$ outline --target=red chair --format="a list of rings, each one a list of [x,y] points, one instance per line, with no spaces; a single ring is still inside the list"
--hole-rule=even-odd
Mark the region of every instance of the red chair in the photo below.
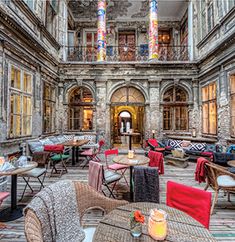
[[[80,155],[85,156],[87,160],[86,164],[82,167],[85,167],[89,162],[91,160],[99,162],[101,162],[100,158],[98,156],[101,152],[102,147],[104,146],[105,142],[104,140],[100,140],[98,143],[98,147],[97,151],[94,152],[93,148],[88,149],[80,153]]]
[[[171,181],[167,181],[167,191],[166,202],[167,206],[169,206],[180,210],[186,213],[192,217],[203,225],[209,230],[210,216],[211,198],[212,196],[210,192],[206,192],[206,191],[195,188],[180,184]]]
[[[124,174],[129,167],[128,166],[115,163],[110,165],[109,163],[108,165],[108,157],[115,155],[118,155],[118,149],[110,149],[112,150],[107,150],[104,152],[105,156],[106,167],[108,170],[119,171],[121,172],[121,174],[125,181],[128,186],[128,183],[126,177],[125,178]]]
[[[159,145],[156,139],[148,139],[147,141],[149,147],[150,145],[151,150],[159,152],[164,153],[165,149],[166,148],[163,148],[159,147]]]
[[[0,192],[0,206],[2,204],[3,200],[7,198],[9,196],[9,192]]]

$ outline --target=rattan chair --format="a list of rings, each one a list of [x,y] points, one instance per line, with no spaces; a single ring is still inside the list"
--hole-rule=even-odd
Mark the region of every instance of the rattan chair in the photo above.
[[[111,211],[117,207],[120,206],[124,205],[128,203],[127,201],[119,200],[115,200],[104,196],[100,193],[94,190],[93,188],[86,184],[82,183],[78,181],[74,181],[76,192],[78,207],[79,212],[80,216],[80,220],[82,223],[82,219],[86,211],[92,209],[96,208],[100,209],[106,213],[110,212]],[[28,209],[25,218],[25,232],[26,238],[28,242],[43,242],[43,238],[41,226],[40,222],[38,218],[34,212],[32,210]]]
[[[235,193],[235,185],[233,186],[221,186],[218,182],[218,177],[221,176],[228,176],[234,179],[234,183],[235,181],[235,174],[230,172],[224,167],[217,165],[213,163],[206,163],[205,166],[206,174],[206,178],[207,184],[205,188],[206,191],[210,186],[215,192],[215,193],[211,209],[211,214],[213,213],[214,207],[218,199],[218,196],[219,190],[223,190],[226,192],[228,192],[228,201],[230,201],[230,192]]]

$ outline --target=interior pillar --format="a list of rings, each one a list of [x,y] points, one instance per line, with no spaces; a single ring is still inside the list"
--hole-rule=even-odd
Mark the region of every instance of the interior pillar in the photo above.
[[[98,4],[97,17],[98,15],[97,24],[97,60],[98,62],[103,61],[105,61],[106,57],[106,0],[98,0]]]
[[[157,0],[149,0],[149,44],[148,42],[149,48],[149,60],[157,60],[159,56],[158,49],[158,16],[157,11],[158,13],[158,5]]]

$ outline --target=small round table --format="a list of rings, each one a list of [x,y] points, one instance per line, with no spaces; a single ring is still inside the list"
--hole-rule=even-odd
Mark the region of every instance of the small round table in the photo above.
[[[132,182],[133,172],[133,166],[137,166],[144,165],[148,163],[149,163],[150,159],[148,157],[141,155],[134,155],[134,158],[132,159],[130,159],[126,156],[128,155],[119,155],[113,158],[113,162],[117,163],[118,164],[125,165],[130,167],[130,201],[133,201],[133,186]]]
[[[232,167],[235,167],[235,160],[231,160],[227,162],[228,165]]]
[[[132,148],[132,136],[139,136],[142,134],[138,133],[132,133],[134,132],[130,133],[126,132],[124,133],[120,133],[125,136],[129,136],[129,150],[133,149]]]
[[[21,174],[34,168],[37,167],[38,163],[36,162],[29,162],[26,166],[18,168],[12,169],[14,170],[4,171],[0,172],[0,176],[7,176],[11,175],[11,207],[5,209],[1,211],[0,212],[0,222],[6,222],[15,220],[23,216],[22,212],[22,208],[25,206],[20,205],[19,207],[17,204],[17,175],[20,174]]]
[[[167,236],[165,241],[179,242],[208,241],[216,241],[215,239],[205,227],[191,217],[185,213],[173,208],[169,207],[165,205],[154,203],[144,203],[132,203],[117,208],[105,216],[103,220],[99,224],[96,230],[93,238],[93,242],[133,242],[137,241],[146,242],[152,242],[157,241],[152,239],[148,233],[147,227],[149,214],[151,209],[156,208],[166,211],[168,215],[167,220]],[[130,233],[130,220],[129,216],[131,212],[136,210],[140,210],[145,217],[145,222],[142,227],[143,233],[139,238],[134,238]]]

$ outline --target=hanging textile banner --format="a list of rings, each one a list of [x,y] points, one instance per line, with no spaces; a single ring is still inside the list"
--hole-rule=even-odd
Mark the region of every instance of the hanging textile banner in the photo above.
[[[158,5],[157,0],[149,0],[149,60],[156,59],[154,60],[158,59],[159,56],[158,51]]]
[[[106,0],[98,0],[97,21],[97,61],[105,61],[106,57]]]

